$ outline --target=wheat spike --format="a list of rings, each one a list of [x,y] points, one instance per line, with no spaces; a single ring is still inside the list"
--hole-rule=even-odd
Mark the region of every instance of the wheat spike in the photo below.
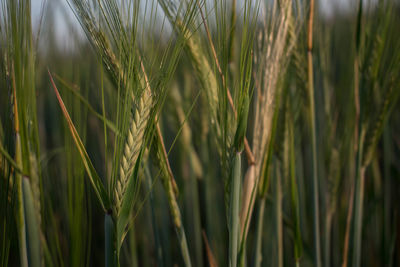
[[[263,76],[263,80],[258,84],[262,84],[263,89],[257,99],[254,130],[253,143],[254,154],[256,159],[256,174],[260,174],[261,163],[261,159],[267,145],[271,130],[272,116],[275,104],[275,99],[277,94],[279,73],[286,68],[288,59],[291,52],[293,40],[287,45],[285,45],[290,38],[290,31],[292,16],[292,10],[290,5],[290,1],[282,1],[280,13],[274,5],[271,16],[277,20],[271,21],[269,26],[273,30],[264,32],[264,40],[260,35],[259,40],[266,43],[260,47],[265,46],[265,51],[262,56],[265,63]]]
[[[182,226],[181,215],[179,207],[176,198],[176,196],[173,183],[173,177],[171,177],[171,174],[167,167],[167,164],[165,163],[165,159],[162,155],[162,151],[161,144],[156,154],[157,158],[157,159],[160,163],[159,166],[162,173],[160,177],[161,177],[162,182],[167,195],[169,205],[171,210],[172,216],[173,221],[175,226],[176,227],[180,228]]]
[[[145,130],[147,126],[149,120],[152,103],[152,99],[150,91],[146,88],[143,92],[135,111],[132,115],[132,120],[128,132],[120,165],[120,173],[116,183],[115,194],[115,202],[116,214],[118,215],[121,207],[122,201],[126,188],[129,179],[133,173],[134,168],[140,152],[144,139]]]
[[[187,45],[190,56],[192,58],[193,66],[199,74],[201,82],[205,90],[206,97],[208,101],[209,106],[211,115],[211,122],[213,127],[217,130],[217,134],[220,135],[217,123],[218,123],[217,118],[218,101],[217,82],[215,75],[211,67],[209,62],[205,56],[200,45],[200,40],[196,34],[194,34],[187,38]]]

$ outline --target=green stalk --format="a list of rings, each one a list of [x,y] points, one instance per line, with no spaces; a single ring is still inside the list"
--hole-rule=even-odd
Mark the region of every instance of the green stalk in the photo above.
[[[356,126],[355,135],[357,147],[356,148],[356,162],[355,185],[354,214],[353,237],[353,253],[352,266],[359,267],[361,262],[361,250],[362,228],[362,221],[364,189],[364,180],[365,167],[363,164],[363,150],[365,134],[365,129],[362,128],[362,115],[361,108],[360,85],[359,78],[360,80],[360,62],[359,58],[360,52],[362,11],[363,7],[362,0],[359,0],[359,7],[357,17],[356,40],[356,53],[354,63],[354,94],[356,117]]]
[[[241,178],[240,180],[241,174],[241,152],[236,152],[234,157],[233,166],[233,170],[231,176],[231,189],[230,202],[229,209],[230,207],[229,226],[229,258],[229,267],[236,267],[237,265],[238,242],[239,236],[239,222],[240,186]]]
[[[100,75],[101,91],[102,111],[103,128],[104,134],[104,165],[106,177],[110,177],[106,174],[108,174],[107,164],[108,156],[108,151],[107,132],[107,128],[106,119],[107,121],[105,108],[104,89],[104,85],[103,70],[103,66],[104,65],[100,64]],[[110,185],[111,183],[111,181],[109,179],[107,184]],[[111,191],[109,187],[107,188],[108,192],[112,192]]]
[[[228,43],[228,53],[229,51],[228,58],[228,63],[233,62],[234,52],[235,30],[236,32],[236,18],[237,20],[236,11],[236,0],[232,0],[231,12],[230,25],[230,29]]]
[[[182,254],[184,261],[186,267],[191,267],[191,261],[189,252],[188,248],[187,243],[185,232],[183,226],[179,227],[175,227],[178,238],[180,245]]]
[[[114,222],[112,218],[111,214],[107,214],[106,213],[104,222],[105,232],[105,266],[107,267],[111,267],[118,266],[116,260],[116,255],[115,244],[116,246],[115,239],[116,241],[115,235],[115,231]]]
[[[203,258],[202,243],[201,230],[200,207],[198,191],[198,183],[197,179],[193,173],[189,178],[190,202],[192,208],[192,212],[191,217],[192,215],[193,238],[192,242],[194,243],[195,256],[196,266],[203,266]],[[190,171],[193,172],[193,170]]]
[[[354,222],[353,235],[354,233],[353,244],[353,257],[352,266],[358,267],[361,263],[361,252],[362,230],[363,203],[364,194],[365,180],[365,166],[362,166],[362,161],[364,137],[364,131],[362,131],[359,140],[357,155],[356,157],[357,161],[356,172],[354,210]]]
[[[263,228],[264,214],[266,198],[262,197],[260,200],[260,202],[258,210],[258,216],[256,232],[256,236],[255,255],[254,265],[255,267],[259,267],[261,266],[262,258],[262,238]]]
[[[392,179],[391,174],[392,152],[391,150],[392,146],[392,142],[390,134],[391,130],[389,125],[387,125],[384,130],[383,135],[383,178],[384,184],[382,209],[383,207],[383,251],[385,252],[384,257],[384,262],[385,264],[392,260],[392,257],[390,247],[390,240],[395,236],[392,235],[393,223],[390,216],[393,205],[391,201],[393,196],[391,192],[391,183]],[[391,263],[387,266],[393,266]]]
[[[308,93],[310,108],[311,131],[312,147],[312,169],[313,177],[312,175],[313,187],[313,205],[314,237],[315,257],[315,261],[314,263],[316,267],[320,267],[321,265],[320,233],[319,218],[319,187],[317,169],[317,153],[316,130],[315,107],[315,96],[313,78],[313,58],[312,54],[313,42],[312,31],[313,27],[314,7],[314,0],[310,0],[310,8],[308,26],[308,42],[307,49],[308,71]]]
[[[26,229],[24,213],[24,207],[22,187],[22,176],[20,172],[16,172],[15,177],[15,182],[17,190],[17,223],[19,243],[20,257],[20,265],[23,267],[28,267],[28,261],[26,241]],[[15,133],[15,161],[21,171],[23,169],[22,148],[21,143],[21,139],[19,131],[19,120],[16,93],[15,77],[13,72],[12,80],[13,84],[14,107],[14,115],[15,123],[14,121]]]
[[[320,243],[320,237],[319,214],[319,186],[317,170],[317,153],[315,115],[314,91],[313,84],[312,58],[310,50],[308,53],[309,78],[309,95],[310,107],[311,123],[312,153],[312,158],[313,174],[312,178],[313,184],[313,202],[314,230],[315,252],[315,264],[317,267],[321,266]]]
[[[300,259],[302,252],[302,242],[300,224],[299,196],[298,195],[298,187],[296,179],[296,168],[295,155],[294,132],[294,127],[292,118],[290,113],[287,117],[287,123],[288,153],[288,168],[289,174],[288,172],[290,182],[291,200],[291,205],[292,215],[294,222],[294,254],[296,263],[296,267],[300,265]]]
[[[330,257],[331,245],[331,236],[332,228],[333,210],[329,210],[326,215],[325,230],[325,245],[324,252],[325,256],[324,258],[325,262],[325,266],[328,267],[330,266],[330,261],[331,261]]]
[[[17,223],[19,239],[20,263],[22,267],[28,267],[28,261],[26,241],[26,229],[24,213],[24,203],[23,199],[22,180],[22,176],[18,171],[15,176],[15,181],[17,189]],[[21,147],[20,138],[17,130],[16,143],[16,161],[18,165],[22,168]]]
[[[146,182],[147,188],[149,192],[150,204],[151,214],[152,224],[152,228],[154,236],[156,253],[157,262],[157,266],[162,267],[164,266],[163,261],[163,252],[162,247],[160,241],[159,232],[157,226],[157,222],[155,212],[155,203],[153,191],[153,183],[148,164],[146,164],[144,168],[147,184]]]
[[[283,267],[283,237],[282,216],[282,201],[281,182],[281,178],[279,170],[279,165],[276,165],[276,171],[275,169],[276,175],[275,174],[276,182],[275,180],[276,189],[275,187],[276,193],[275,191],[276,197],[275,201],[276,209],[276,229],[277,235],[278,257],[278,267]]]
[[[40,267],[41,265],[40,244],[39,227],[37,219],[36,211],[30,183],[29,179],[27,177],[23,177],[22,182],[22,189],[24,208],[25,224],[26,228],[27,246],[27,251],[29,266],[32,267]]]

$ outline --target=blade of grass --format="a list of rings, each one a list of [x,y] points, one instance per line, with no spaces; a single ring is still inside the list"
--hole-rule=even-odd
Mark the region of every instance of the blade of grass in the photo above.
[[[313,207],[314,239],[314,251],[315,255],[314,263],[316,267],[320,267],[321,265],[320,231],[319,206],[319,194],[318,169],[317,142],[316,122],[315,115],[316,117],[315,104],[314,78],[313,71],[313,57],[312,53],[313,45],[313,31],[314,9],[314,0],[310,0],[310,5],[308,25],[307,55],[308,69],[308,98],[310,107],[309,114],[310,112],[311,128],[312,154],[312,167],[313,201]]]
[[[39,234],[40,233],[39,229],[39,225],[37,219],[36,209],[34,205],[34,199],[33,199],[31,186],[28,177],[22,177],[22,188],[24,207],[24,213],[26,229],[27,246],[27,250],[28,260],[29,266],[36,267],[41,267],[40,239]]]
[[[12,159],[12,158],[4,148],[0,141],[0,152],[4,157],[7,161],[16,171],[25,176],[27,176],[28,175],[24,174],[23,170],[19,167],[17,162]]]
[[[23,198],[22,183],[22,175],[16,172],[15,177],[15,182],[17,190],[17,223],[19,235],[20,260],[21,267],[28,267],[28,254],[27,250],[26,229],[25,221],[24,206]],[[22,167],[22,158],[20,146],[20,138],[17,131],[16,142],[16,154],[15,158],[18,165]]]
[[[354,188],[354,218],[352,232],[353,233],[352,240],[353,244],[352,251],[352,265],[356,267],[360,266],[361,254],[362,217],[364,189],[364,170],[360,169],[363,167],[362,162],[363,148],[364,142],[363,138],[365,131],[362,126],[362,121],[363,121],[361,109],[360,79],[360,50],[362,34],[362,23],[363,1],[359,0],[355,38],[355,45],[354,74],[354,95],[355,117],[355,148],[356,153],[355,170],[355,176],[353,184]]]
[[[210,267],[218,267],[217,261],[216,260],[209,243],[207,237],[207,236],[204,230],[202,232],[203,239],[205,244],[206,250],[208,261]]]
[[[22,175],[19,173],[15,173],[15,183],[17,190],[17,223],[19,243],[20,259],[20,263],[22,267],[28,267],[28,260],[26,234],[26,229],[24,213],[24,208],[22,182]],[[19,118],[16,91],[14,68],[12,66],[13,97],[14,102],[13,105],[14,118],[15,138],[15,161],[20,170],[23,168],[22,150],[21,143],[21,138],[19,132]]]
[[[119,134],[117,129],[113,122],[112,122],[106,118],[104,112],[104,107],[102,111],[103,113],[104,114],[99,114],[90,104],[74,87],[77,87],[74,85],[72,85],[67,82],[55,73],[55,78],[59,81],[75,96],[87,107],[89,111],[104,123],[108,128],[114,132],[114,133]],[[102,89],[102,94],[104,94],[103,91]]]
[[[229,209],[230,207],[229,220],[229,267],[236,267],[237,265],[238,246],[239,240],[239,222],[240,194],[241,172],[241,152],[236,152],[234,156],[233,163],[233,167],[231,179],[232,179],[231,186],[231,191],[230,202]]]
[[[278,267],[283,267],[284,262],[283,259],[284,252],[283,241],[283,235],[282,202],[282,188],[281,173],[280,169],[279,164],[276,164],[275,173],[275,202],[276,222],[277,244],[278,252],[278,256],[277,254],[278,260]]]
[[[49,73],[50,80],[55,92],[64,116],[68,123],[69,128],[78,150],[80,154],[85,167],[87,173],[94,189],[98,199],[104,211],[108,211],[111,207],[111,202],[109,197],[104,187],[100,178],[94,168],[84,146],[74,125],[59,93],[49,70],[48,71],[48,75]]]
[[[365,172],[366,168],[362,164],[363,143],[364,143],[365,132],[362,128],[359,138],[359,141],[356,159],[357,164],[356,168],[355,185],[354,213],[353,235],[353,252],[352,265],[357,267],[361,265],[361,255],[362,237],[363,219],[362,221],[363,213],[364,190],[365,184]]]
[[[290,115],[288,115],[287,124],[288,132],[287,136],[289,145],[288,151],[289,155],[289,169],[290,187],[291,205],[292,215],[294,222],[294,253],[296,262],[296,266],[300,266],[300,260],[302,253],[302,241],[300,225],[300,218],[301,220],[299,208],[298,189],[296,178],[296,169],[295,154],[294,135],[293,122]]]
[[[265,207],[266,197],[262,197],[259,201],[258,214],[256,230],[255,250],[254,251],[254,267],[260,267],[262,262],[262,243],[263,231],[264,215]]]

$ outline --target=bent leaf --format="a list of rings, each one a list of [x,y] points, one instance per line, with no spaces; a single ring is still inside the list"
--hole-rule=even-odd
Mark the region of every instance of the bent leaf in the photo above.
[[[48,75],[49,73],[50,80],[55,92],[64,116],[67,121],[69,128],[84,165],[87,173],[97,196],[104,211],[110,210],[111,204],[110,199],[103,185],[101,180],[96,171],[91,161],[75,127],[71,119],[62,99],[58,91],[51,74],[48,69]]]

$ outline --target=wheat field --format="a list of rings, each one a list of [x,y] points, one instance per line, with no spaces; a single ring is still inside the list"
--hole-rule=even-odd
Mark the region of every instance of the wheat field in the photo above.
[[[400,2],[396,0],[350,0],[327,11],[326,1],[303,0],[0,0],[0,265],[29,267],[50,266],[208,266],[212,267],[309,266],[321,267],[400,266],[400,179],[400,112],[398,100],[400,92]],[[66,26],[63,31],[58,27],[61,20]]]

